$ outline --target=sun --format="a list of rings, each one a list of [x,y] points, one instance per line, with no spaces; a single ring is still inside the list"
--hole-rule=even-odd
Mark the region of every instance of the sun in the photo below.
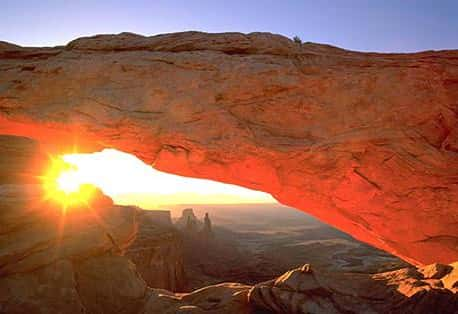
[[[73,170],[68,170],[70,171],[63,171],[56,180],[57,184],[57,187],[65,193],[68,194],[74,193],[78,191],[81,185],[79,181],[77,176],[77,172]]]
[[[65,208],[76,207],[87,208],[98,203],[104,196],[111,199],[116,205],[134,205],[148,209],[155,209],[166,208],[170,205],[179,204],[229,204],[252,203],[276,203],[270,194],[251,190],[237,186],[203,179],[184,177],[162,172],[143,162],[133,155],[113,149],[106,149],[102,151],[90,153],[78,153],[75,146],[72,152],[50,157],[48,165],[40,178],[41,178],[45,198],[61,205]]]
[[[42,185],[44,192],[44,196],[45,200],[53,201],[61,205],[64,210],[72,207],[83,207],[88,206],[92,197],[95,195],[96,188],[84,179],[76,166],[66,162],[62,156],[51,157],[49,167],[41,177]]]

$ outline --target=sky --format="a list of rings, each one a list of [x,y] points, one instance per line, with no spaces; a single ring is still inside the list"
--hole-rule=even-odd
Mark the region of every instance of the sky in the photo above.
[[[217,0],[205,1],[152,0],[106,1],[77,0],[71,1],[53,0],[1,0],[0,5],[0,40],[11,42],[25,46],[47,46],[62,45],[78,37],[104,33],[132,32],[147,35],[192,30],[211,32],[226,32],[230,31],[245,32],[263,31],[281,34],[290,37],[297,35],[304,41],[325,43],[352,50],[390,52],[407,52],[458,48],[458,0],[378,0],[315,1],[299,0],[291,1],[243,0],[221,1]]]
[[[64,160],[76,167],[66,171],[59,175],[57,180],[64,189],[72,190],[79,185],[87,183],[100,187],[104,193],[112,198],[115,203],[122,205],[136,205],[146,209],[158,209],[177,204],[233,204],[276,203],[276,200],[266,193],[251,190],[237,186],[208,180],[184,177],[161,172],[147,165],[133,155],[125,153],[112,149],[104,149],[103,151],[89,154],[71,154],[62,156]]]

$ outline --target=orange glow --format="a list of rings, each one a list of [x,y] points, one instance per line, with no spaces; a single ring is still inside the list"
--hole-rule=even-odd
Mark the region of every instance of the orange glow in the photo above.
[[[95,187],[85,182],[80,175],[77,167],[68,163],[62,157],[52,157],[49,168],[47,170],[40,178],[43,186],[45,200],[55,201],[61,205],[63,209],[80,206],[87,205],[95,192]]]
[[[63,197],[66,201],[82,191],[73,192],[83,183],[95,185],[101,189],[104,193],[112,198],[115,203],[123,205],[136,205],[146,209],[153,209],[176,204],[225,204],[248,203],[272,203],[277,202],[268,194],[232,185],[206,180],[179,176],[161,172],[144,163],[132,155],[112,149],[106,149],[100,152],[89,154],[69,154],[62,156],[59,162],[67,166],[58,165],[57,173],[51,171],[52,185],[50,191],[54,193],[59,190],[59,200]],[[87,196],[84,194],[77,197],[79,199]]]

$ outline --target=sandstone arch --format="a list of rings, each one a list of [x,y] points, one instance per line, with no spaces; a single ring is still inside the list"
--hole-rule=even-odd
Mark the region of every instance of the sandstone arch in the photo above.
[[[26,48],[0,42],[0,134],[24,135],[38,139],[50,148],[62,149],[75,143],[85,150],[110,146],[134,154],[164,171],[232,183],[268,192],[283,203],[304,210],[362,240],[417,264],[437,262],[448,263],[458,260],[458,51],[433,51],[411,54],[384,54],[352,52],[330,46],[308,43],[299,45],[281,36],[264,33],[241,34],[237,33],[213,34],[188,32],[148,37],[127,33],[78,39],[63,47],[45,48]]]

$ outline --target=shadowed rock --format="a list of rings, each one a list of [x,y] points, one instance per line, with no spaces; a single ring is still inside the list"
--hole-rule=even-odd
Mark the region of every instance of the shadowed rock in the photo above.
[[[208,213],[205,213],[203,227],[201,231],[202,237],[205,239],[210,239],[213,237],[213,233],[212,224]]]
[[[134,239],[136,231],[136,208],[110,205],[106,207],[100,206],[84,210],[68,210],[64,212],[60,206],[42,200],[41,190],[37,186],[9,185],[0,185],[0,198],[1,208],[0,219],[2,228],[0,234],[0,275],[28,272],[50,264],[60,259],[69,259],[73,260],[82,259],[109,251],[121,251]]]
[[[135,241],[126,249],[126,256],[134,262],[138,271],[149,287],[166,289],[172,291],[183,291],[186,284],[182,237],[180,235],[177,229],[173,227],[169,211],[143,210],[139,210],[138,220],[139,226],[137,235]]]

